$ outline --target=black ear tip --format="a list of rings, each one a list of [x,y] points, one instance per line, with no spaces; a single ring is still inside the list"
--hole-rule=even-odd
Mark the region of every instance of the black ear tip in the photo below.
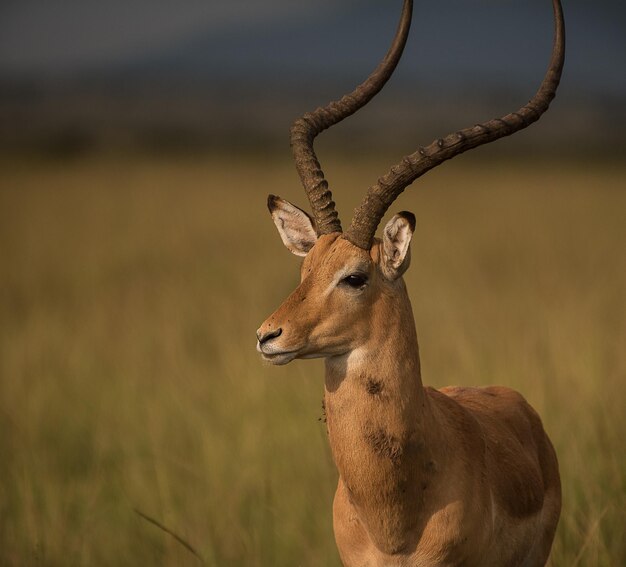
[[[280,198],[280,197],[270,194],[267,199],[267,205],[270,212],[274,212],[272,211],[278,206],[277,202]]]
[[[408,211],[402,211],[398,213],[398,215],[405,219],[409,224],[411,231],[414,232],[415,230],[416,222],[416,218],[414,214]]]

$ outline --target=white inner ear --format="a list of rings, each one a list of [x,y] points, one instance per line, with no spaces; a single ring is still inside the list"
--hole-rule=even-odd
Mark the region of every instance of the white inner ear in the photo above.
[[[272,217],[284,244],[293,254],[300,256],[306,256],[309,250],[313,247],[317,240],[317,236],[310,217],[302,210],[283,199],[277,198],[274,201],[274,207],[271,213]]]
[[[396,215],[386,224],[383,234],[383,247],[385,259],[384,265],[384,269],[387,276],[395,278],[402,274],[408,267],[408,255],[409,247],[413,232],[408,220],[400,215]],[[405,266],[405,259],[407,262]]]

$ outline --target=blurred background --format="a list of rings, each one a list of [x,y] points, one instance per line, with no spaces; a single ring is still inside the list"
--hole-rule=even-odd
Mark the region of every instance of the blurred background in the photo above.
[[[298,263],[282,246],[264,206],[267,193],[275,193],[304,206],[305,199],[291,161],[287,131],[295,117],[352,89],[379,62],[394,34],[401,3],[378,0],[297,2],[284,0],[82,1],[51,3],[23,0],[0,3],[0,562],[4,565],[339,565],[332,534],[331,509],[336,477],[321,413],[323,367],[318,361],[297,361],[279,369],[262,365],[255,352],[254,330],[298,282]],[[568,41],[565,74],[555,102],[539,123],[512,137],[464,155],[428,174],[400,197],[395,207],[417,213],[412,267],[406,278],[414,306],[426,385],[502,383],[519,389],[540,413],[559,453],[564,491],[563,513],[550,566],[613,566],[626,564],[626,460],[623,441],[626,367],[626,190],[626,6],[617,0],[564,0]],[[548,0],[446,0],[436,3],[416,2],[412,33],[394,78],[367,107],[315,143],[345,225],[367,186],[405,154],[449,132],[517,109],[533,95],[547,66],[552,38],[552,11]]]
[[[397,13],[378,0],[308,2],[225,0],[173,2],[69,1],[54,5],[26,0],[22,2],[4,2],[0,10],[0,149],[75,153],[106,149],[144,149],[156,151],[286,147],[285,133],[293,117],[354,87],[385,52],[396,27]],[[552,27],[550,2],[479,1],[448,0],[445,4],[417,4],[412,37],[393,80],[372,106],[334,132],[329,143],[354,149],[407,151],[420,139],[426,139],[520,105],[532,95],[541,78],[549,57]],[[539,134],[518,137],[497,146],[500,151],[519,149],[607,155],[624,151],[626,33],[626,6],[616,0],[593,3],[571,0],[565,4],[568,36],[567,65],[559,100]]]

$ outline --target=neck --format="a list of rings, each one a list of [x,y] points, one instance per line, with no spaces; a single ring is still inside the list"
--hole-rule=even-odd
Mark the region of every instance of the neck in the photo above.
[[[326,365],[325,402],[329,439],[334,459],[351,502],[374,542],[397,551],[407,545],[402,536],[411,532],[417,520],[416,507],[420,507],[425,479],[432,467],[432,457],[427,439],[429,435],[429,407],[421,382],[418,347],[411,307],[403,282],[399,280],[401,301],[396,297],[381,297],[375,308],[372,335],[364,345],[346,355],[327,359]]]

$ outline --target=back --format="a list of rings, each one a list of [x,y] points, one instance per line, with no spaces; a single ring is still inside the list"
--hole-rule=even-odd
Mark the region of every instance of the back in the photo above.
[[[546,490],[560,486],[556,456],[538,415],[519,393],[509,388],[498,386],[471,388],[452,386],[439,390],[456,401],[476,418],[484,434],[487,468],[495,473],[492,478],[495,501],[498,507],[514,518],[523,518],[537,513],[542,507]]]

